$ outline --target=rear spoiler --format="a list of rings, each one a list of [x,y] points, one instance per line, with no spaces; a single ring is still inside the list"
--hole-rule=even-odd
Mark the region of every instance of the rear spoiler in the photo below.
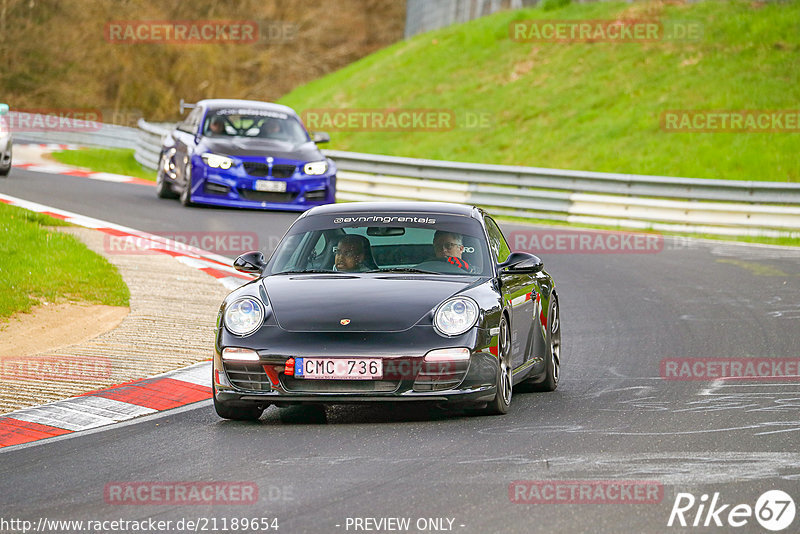
[[[187,108],[192,109],[196,107],[198,105],[195,103],[187,103],[182,99],[180,99],[180,113],[183,114]]]

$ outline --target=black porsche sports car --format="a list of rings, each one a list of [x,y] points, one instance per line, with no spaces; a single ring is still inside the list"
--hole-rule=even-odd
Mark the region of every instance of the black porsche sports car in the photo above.
[[[179,198],[183,205],[201,204],[245,208],[299,211],[335,201],[336,169],[334,162],[322,154],[316,144],[330,141],[330,136],[323,132],[308,134],[298,115],[291,108],[273,103],[244,100],[208,99],[193,105],[194,109],[163,141],[157,177],[157,195],[161,198]]]
[[[525,380],[538,390],[553,391],[559,383],[561,335],[558,299],[552,277],[544,271],[542,261],[532,254],[512,251],[497,224],[485,211],[471,206],[429,202],[370,202],[337,204],[312,208],[297,219],[267,262],[261,252],[249,252],[236,259],[234,265],[240,271],[260,274],[259,278],[231,292],[220,307],[217,324],[213,373],[214,405],[220,417],[239,420],[258,419],[268,405],[430,401],[481,409],[492,414],[505,414],[510,407],[513,386]]]

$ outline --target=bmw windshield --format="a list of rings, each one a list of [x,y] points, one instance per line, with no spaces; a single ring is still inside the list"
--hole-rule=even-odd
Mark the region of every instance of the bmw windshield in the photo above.
[[[255,138],[300,144],[310,141],[308,134],[300,122],[294,117],[285,113],[266,110],[235,108],[237,109],[219,109],[209,111],[205,118],[203,130],[205,136],[222,138],[227,137],[236,137]]]

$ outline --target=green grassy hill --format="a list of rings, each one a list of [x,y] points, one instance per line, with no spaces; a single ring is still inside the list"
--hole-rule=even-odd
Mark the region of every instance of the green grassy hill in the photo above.
[[[427,34],[390,46],[340,70],[292,91],[280,100],[298,110],[343,109],[427,108],[453,110],[457,126],[449,131],[347,132],[332,130],[332,149],[450,160],[645,174],[751,180],[800,181],[800,133],[675,133],[662,130],[658,119],[665,110],[800,110],[800,2],[705,2],[686,4],[679,2],[597,3],[505,12]],[[702,29],[702,37],[692,40],[665,39],[651,42],[516,42],[509,37],[509,24],[516,20],[611,19],[615,18],[689,22]],[[489,125],[469,126],[465,122],[482,112]]]

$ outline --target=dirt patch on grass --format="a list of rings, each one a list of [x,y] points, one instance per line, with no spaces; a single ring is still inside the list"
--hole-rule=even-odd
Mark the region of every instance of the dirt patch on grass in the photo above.
[[[16,314],[6,323],[0,323],[0,358],[10,358],[23,357],[83,342],[110,331],[117,327],[129,313],[129,308],[76,302],[64,302],[66,303],[39,305],[29,313]]]

